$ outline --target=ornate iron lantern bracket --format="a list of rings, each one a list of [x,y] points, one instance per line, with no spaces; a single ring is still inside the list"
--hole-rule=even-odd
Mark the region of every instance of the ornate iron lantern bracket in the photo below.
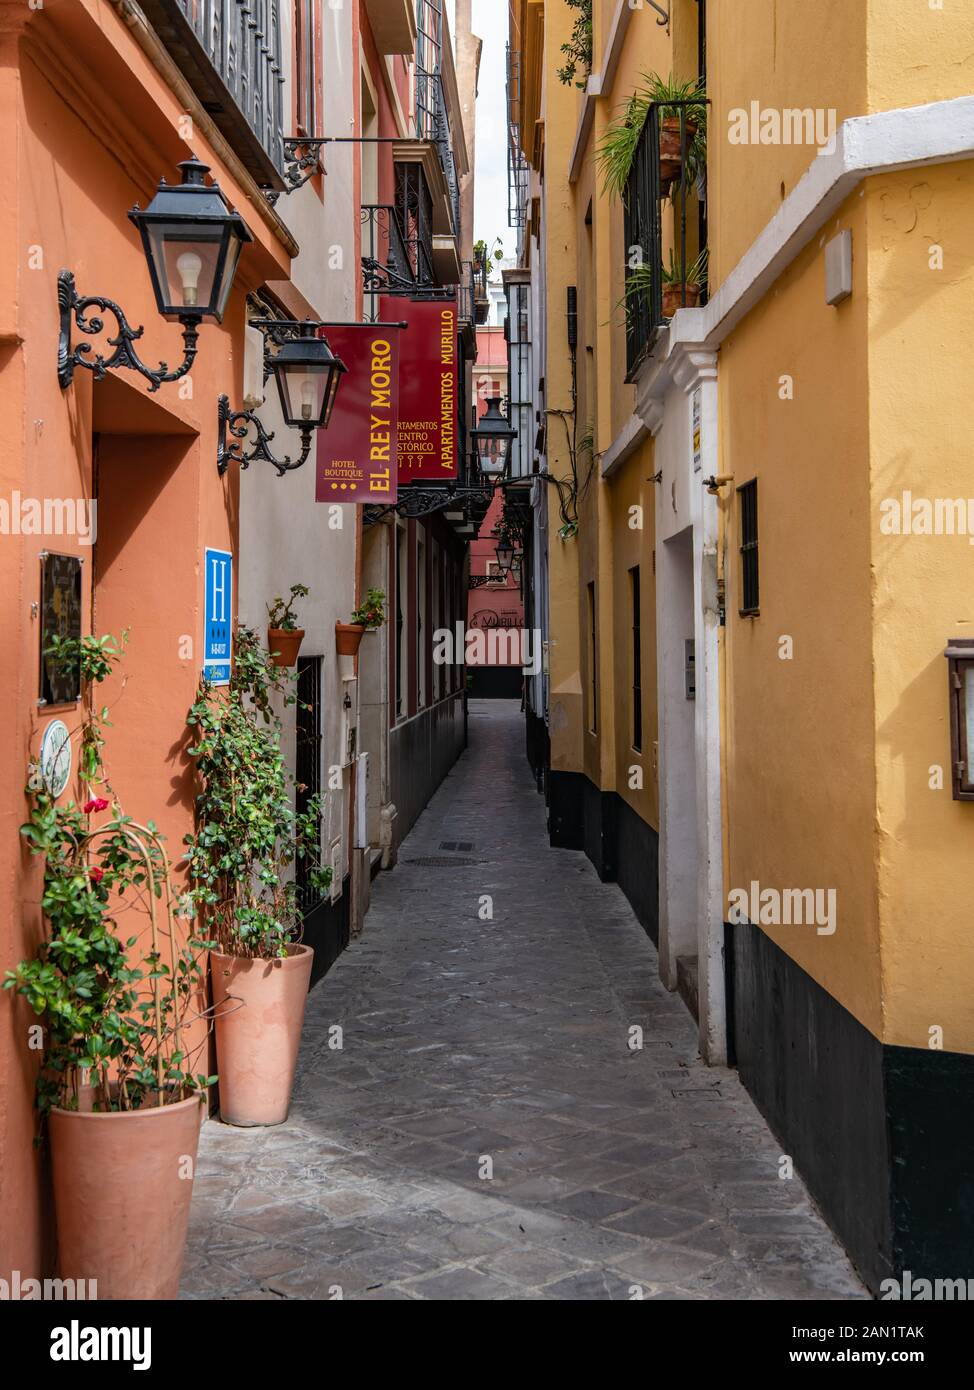
[[[325,172],[321,163],[321,148],[328,140],[320,137],[295,137],[286,137],[283,142],[283,151],[285,166],[283,175],[287,186],[284,190],[263,189],[264,195],[269,203],[274,207],[282,193],[286,196],[304,185],[320,170]]]
[[[293,463],[289,456],[282,459],[275,458],[269,447],[275,432],[268,432],[253,411],[231,411],[229,397],[221,395],[218,401],[218,440],[217,465],[220,476],[225,474],[231,461],[238,463],[242,469],[247,469],[251,462],[261,460],[270,463],[282,476],[303,466],[310,453],[315,425],[310,424],[301,428],[302,453]],[[251,427],[257,431],[257,439],[251,451],[247,453],[239,442],[247,438]]]
[[[190,370],[198,351],[199,315],[182,317],[184,356],[181,365],[172,371],[164,360],[154,370],[142,362],[132,344],[143,336],[144,327],[132,328],[120,306],[106,296],[79,296],[76,290],[74,274],[66,269],[58,273],[58,299],[60,320],[57,373],[60,386],[64,389],[71,385],[76,367],[83,367],[93,372],[96,380],[102,380],[109,371],[124,368],[137,372],[149,382],[149,391],[156,392],[162,384],[180,379]],[[107,311],[116,318],[117,333],[107,339],[114,351],[109,355],[93,353],[91,343],[81,343],[72,349],[71,337],[73,325],[86,335],[97,336],[106,328],[101,314]],[[100,310],[98,315],[88,315],[91,309]]]

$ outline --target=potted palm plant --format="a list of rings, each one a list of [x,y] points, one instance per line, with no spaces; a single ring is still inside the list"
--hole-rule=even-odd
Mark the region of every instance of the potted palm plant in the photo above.
[[[297,599],[307,597],[310,591],[304,584],[291,585],[288,601],[278,596],[268,608],[268,647],[275,665],[283,667],[291,667],[295,665],[305,630],[298,628],[293,608]]]
[[[190,890],[205,936],[213,943],[210,953],[221,1119],[240,1126],[280,1124],[287,1118],[313,960],[313,948],[301,943],[301,914],[292,870],[303,860],[308,883],[317,891],[329,888],[332,870],[321,865],[321,804],[312,796],[301,813],[294,810],[294,781],[285,768],[281,745],[282,722],[274,704],[294,705],[293,674],[283,672],[261,645],[254,630],[237,627],[230,685],[223,691],[204,681],[186,719],[196,738],[189,752],[194,761],[198,787],[195,833],[186,838]]]
[[[675,252],[671,248],[668,266],[664,266],[662,272],[662,311],[664,318],[672,318],[677,309],[684,307],[696,307],[699,303],[702,290],[706,286],[709,255],[706,247],[686,270],[676,264]]]
[[[4,988],[20,993],[43,1023],[44,1048],[37,1083],[38,1103],[50,1147],[60,1277],[94,1280],[101,1299],[175,1299],[178,1293],[205,1090],[216,1078],[192,1070],[207,1042],[197,1023],[204,1011],[202,962],[208,945],[177,926],[176,900],[162,837],[151,821],[139,823],[124,814],[109,784],[102,759],[105,719],[94,703],[94,691],[118,663],[125,641],[91,637],[55,641],[54,658],[80,665],[83,697],[79,755],[82,802],[59,805],[36,775],[28,791],[31,814],[20,830],[32,854],[43,860],[42,910],[45,930],[35,956],[5,974]]]
[[[656,73],[643,74],[644,85],[629,98],[618,117],[607,125],[596,153],[605,191],[623,196],[651,104],[658,107],[660,126],[660,191],[665,198],[686,179],[687,187],[699,179],[705,167],[707,102],[705,86],[700,82],[663,79]]]
[[[365,633],[378,628],[385,620],[385,591],[370,588],[364,599],[352,614],[350,623],[336,622],[336,643],[338,656],[355,656]]]
[[[664,196],[685,179],[688,185],[696,181],[705,161],[707,108],[705,87],[701,81],[678,81],[672,74],[665,80],[656,73],[645,75],[646,86],[644,94],[648,102],[657,104],[660,121],[660,182]]]

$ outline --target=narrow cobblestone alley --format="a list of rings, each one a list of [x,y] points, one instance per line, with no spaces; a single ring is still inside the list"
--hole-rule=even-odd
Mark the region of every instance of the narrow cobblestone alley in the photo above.
[[[471,702],[470,746],[402,846],[398,868],[377,878],[364,932],[310,996],[290,1121],[271,1130],[240,1130],[213,1121],[204,1126],[183,1292],[189,1298],[410,1299],[848,1298],[866,1296],[845,1257],[796,1178],[779,1179],[780,1148],[732,1072],[705,1068],[697,1059],[695,1027],[682,1002],[657,980],[654,949],[617,887],[602,884],[584,855],[547,847],[544,807],[523,757],[523,721],[514,703]],[[644,1029],[644,1048],[629,1051],[629,1028]],[[478,916],[483,894],[492,898],[493,919]],[[328,1045],[335,1024],[344,1031],[341,1051]]]

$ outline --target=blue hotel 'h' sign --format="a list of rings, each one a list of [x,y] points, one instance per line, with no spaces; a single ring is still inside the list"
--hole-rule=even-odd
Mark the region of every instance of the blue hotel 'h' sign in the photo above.
[[[231,667],[232,631],[232,553],[207,548],[204,553],[205,567],[205,602],[203,676],[215,685],[229,684]]]

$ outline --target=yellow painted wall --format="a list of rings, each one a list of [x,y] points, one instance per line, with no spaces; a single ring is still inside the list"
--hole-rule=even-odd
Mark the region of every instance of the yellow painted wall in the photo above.
[[[609,501],[612,553],[612,609],[611,652],[616,700],[616,713],[613,772],[615,791],[650,825],[659,828],[659,805],[656,750],[658,723],[656,658],[655,558],[654,553],[656,485],[652,483],[654,448],[649,440],[604,484]],[[632,748],[632,688],[633,678],[630,569],[640,566],[641,622],[642,750]],[[630,787],[631,770],[640,768],[643,787]],[[630,523],[641,519],[641,528]]]
[[[868,111],[887,110],[969,95],[974,91],[974,7],[965,0],[942,0],[942,8],[932,8],[928,0],[868,0]]]
[[[734,475],[734,485],[723,493],[727,580],[725,764],[726,887],[835,888],[838,926],[834,936],[817,935],[814,926],[765,927],[769,935],[867,1027],[880,1032],[879,924],[875,882],[874,769],[869,492],[869,428],[867,354],[866,202],[855,194],[826,231],[850,227],[860,253],[854,258],[854,296],[837,309],[825,305],[822,240],[813,243],[723,346],[720,356],[721,473]],[[735,488],[753,477],[758,477],[760,617],[741,618],[738,504]],[[794,380],[794,400],[779,399],[781,376]],[[780,659],[782,637],[793,639],[793,659]]]
[[[945,1050],[974,1052],[974,938],[963,884],[974,844],[974,804],[952,801],[946,662],[942,654],[950,637],[974,636],[974,545],[963,535],[881,535],[881,502],[910,490],[916,498],[974,498],[974,471],[970,441],[971,324],[974,319],[974,163],[961,163],[871,180],[867,187],[869,291],[869,410],[874,624],[873,651],[876,709],[877,813],[885,1042],[927,1048],[930,1027],[941,1026]],[[931,788],[931,767],[943,767],[945,789]],[[944,269],[931,269],[931,247],[943,247]]]
[[[808,145],[730,144],[728,114],[757,100],[762,108],[806,108],[835,109],[837,122],[866,112],[866,0],[746,0],[711,0],[707,7],[708,39],[708,90],[711,100],[708,145],[708,182],[711,284],[720,285],[817,155]]]

